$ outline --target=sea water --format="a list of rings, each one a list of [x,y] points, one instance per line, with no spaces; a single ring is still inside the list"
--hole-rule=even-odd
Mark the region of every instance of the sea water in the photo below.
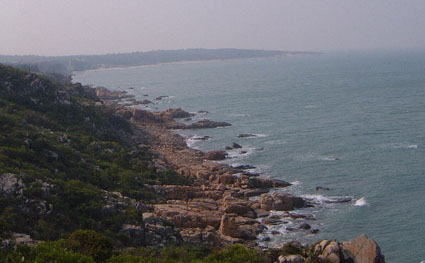
[[[320,239],[348,240],[364,233],[378,242],[388,262],[401,263],[420,262],[425,259],[425,52],[399,52],[357,53],[353,52],[298,56],[167,64],[119,69],[110,69],[75,73],[74,81],[128,92],[135,95],[138,100],[148,99],[155,103],[139,107],[155,111],[179,107],[196,114],[192,121],[207,118],[213,120],[230,122],[233,126],[214,129],[177,131],[188,138],[189,146],[203,150],[220,149],[235,142],[244,148],[229,151],[229,158],[225,162],[232,165],[250,164],[256,167],[252,170],[268,177],[281,179],[294,183],[287,191],[302,196],[315,204],[314,208],[305,209],[299,212],[312,214],[317,220],[307,222],[321,231],[315,235],[286,231],[287,226],[273,226],[267,231],[276,230],[283,234],[273,236],[271,245],[291,239],[312,243]],[[213,137],[207,141],[199,141],[190,138],[207,135]],[[238,138],[239,133],[247,133],[257,135],[249,138]],[[328,187],[329,191],[316,192],[317,186]],[[352,200],[344,203],[333,202],[344,199]],[[154,99],[160,96],[168,96],[158,100]],[[298,222],[286,222],[293,225]]]

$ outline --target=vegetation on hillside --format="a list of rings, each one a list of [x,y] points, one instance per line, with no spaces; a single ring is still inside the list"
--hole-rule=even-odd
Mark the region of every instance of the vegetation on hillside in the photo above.
[[[241,245],[233,245],[223,249],[219,249],[215,250],[210,247],[199,245],[192,245],[186,244],[178,246],[171,245],[164,248],[139,248],[127,250],[114,250],[110,239],[93,231],[84,230],[80,230],[73,233],[68,239],[61,239],[56,241],[44,242],[35,247],[21,246],[14,250],[8,250],[0,251],[0,263],[24,263],[28,262],[35,263],[135,263],[244,263],[254,263],[269,262],[266,256],[253,249],[248,249]]]
[[[137,224],[142,220],[141,213],[129,205],[118,213],[111,215],[105,212],[104,208],[112,192],[117,192],[136,201],[149,201],[157,198],[149,184],[187,184],[191,182],[172,171],[162,172],[157,171],[152,164],[152,157],[149,152],[133,145],[130,140],[133,130],[130,124],[103,106],[95,106],[97,99],[93,91],[78,84],[59,85],[37,75],[0,65],[0,175],[10,173],[18,179],[17,192],[0,195],[0,233],[4,237],[13,232],[29,234],[34,238],[40,240],[54,240],[67,236],[76,229],[92,229],[115,238],[123,223]]]
[[[274,262],[278,254],[271,256],[240,245],[233,245],[223,249],[190,244],[172,244],[165,247],[143,247],[143,241],[135,248],[126,248],[130,239],[122,234],[123,225],[143,226],[142,212],[133,204],[140,202],[146,203],[158,201],[158,197],[151,186],[155,184],[173,184],[186,185],[192,182],[188,179],[180,176],[174,171],[157,171],[153,163],[153,155],[146,149],[135,146],[141,142],[133,139],[136,130],[130,123],[116,115],[112,110],[101,105],[92,89],[76,84],[57,84],[39,75],[0,65],[0,258],[0,263],[50,263],[184,263],[216,263],[220,262],[235,263],[242,262],[247,263]],[[29,235],[39,243],[35,246],[17,245],[11,241],[16,233],[22,236]],[[107,206],[111,204],[120,205],[119,211],[113,211]]]

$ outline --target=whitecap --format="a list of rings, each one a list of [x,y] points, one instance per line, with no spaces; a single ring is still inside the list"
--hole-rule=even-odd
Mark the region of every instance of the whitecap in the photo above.
[[[403,143],[394,143],[382,144],[381,147],[384,148],[401,149],[417,149],[418,147],[418,145],[416,144],[401,142]]]
[[[229,116],[234,117],[248,117],[251,115],[245,114],[232,113],[230,114],[229,115]]]
[[[329,155],[327,156],[323,155],[319,155],[308,154],[304,155],[296,156],[295,159],[301,161],[305,162],[308,161],[317,161],[315,160],[324,161],[339,161],[341,160],[337,157],[336,157]]]
[[[210,140],[212,138],[208,136],[210,138],[204,139],[203,138],[205,137],[195,135],[194,136],[190,136],[187,138],[186,139],[186,143],[189,148],[196,148],[192,146],[194,145],[194,144],[198,142]]]
[[[308,105],[304,106],[304,108],[316,108],[319,106],[313,105]]]
[[[294,186],[296,186],[301,184],[303,183],[299,181],[295,181],[293,182],[289,182]]]
[[[355,204],[353,205],[358,206],[367,206],[368,204],[366,201],[365,197],[361,197],[360,199],[356,200]]]
[[[322,204],[326,203],[330,204],[337,203],[344,203],[351,202],[353,198],[354,197],[348,196],[333,196],[313,195],[302,195],[303,198],[315,204]]]
[[[255,148],[251,148],[245,147],[242,149],[233,149],[228,151],[228,156],[232,158],[243,158],[252,154],[257,151],[259,151]]]
[[[322,161],[339,161],[340,159],[336,157],[332,156],[319,156],[316,158]]]

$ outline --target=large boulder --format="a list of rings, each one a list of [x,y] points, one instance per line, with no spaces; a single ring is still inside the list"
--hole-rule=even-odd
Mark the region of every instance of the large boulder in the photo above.
[[[335,263],[344,263],[348,262],[359,263],[385,263],[385,259],[381,252],[380,248],[374,240],[370,239],[365,235],[361,235],[361,236],[352,240],[341,243],[334,241],[324,240],[315,246],[314,250],[314,254],[320,259],[324,262]]]
[[[343,253],[340,243],[336,241],[322,240],[320,243],[315,246],[314,251],[316,256],[324,262],[335,263],[341,263],[346,262]]]
[[[227,154],[225,151],[218,150],[214,150],[206,153],[204,158],[208,160],[224,160],[226,158]]]
[[[301,263],[305,262],[303,258],[299,255],[289,255],[285,256],[281,255],[283,256],[279,256],[278,261],[280,263]]]
[[[282,180],[265,178],[251,177],[249,177],[248,180],[247,184],[249,188],[276,188],[290,186],[291,184]]]
[[[345,254],[346,254],[353,259],[355,263],[385,263],[385,257],[382,255],[381,250],[377,243],[363,234],[359,237],[342,243],[342,247]]]
[[[171,108],[164,111],[164,115],[169,117],[172,118],[186,118],[194,116],[194,114],[192,114],[181,109],[182,108],[173,109]]]
[[[252,212],[251,206],[251,202],[246,200],[235,198],[230,196],[226,196],[224,199],[224,204],[223,206],[224,212],[236,214],[241,216],[243,215],[247,216],[247,215],[251,210]],[[255,213],[254,212],[250,213],[254,216],[248,216],[251,217],[255,217]]]
[[[219,231],[222,235],[228,236],[234,238],[238,238],[248,240],[255,240],[257,235],[263,231],[265,227],[255,220],[240,217],[235,214],[224,214],[221,219]]]
[[[260,205],[263,210],[270,211],[270,210],[287,211],[292,210],[296,208],[301,208],[305,206],[305,200],[300,197],[293,196],[289,194],[285,193],[279,193],[275,192],[271,194],[262,194],[260,197]]]
[[[184,127],[184,129],[198,129],[209,128],[213,128],[222,127],[231,126],[231,124],[226,122],[218,122],[212,121],[205,119],[206,120],[201,120],[197,122],[191,124]]]

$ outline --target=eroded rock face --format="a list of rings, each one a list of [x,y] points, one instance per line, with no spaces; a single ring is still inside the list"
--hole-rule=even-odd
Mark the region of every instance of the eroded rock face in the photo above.
[[[224,214],[221,219],[220,227],[219,231],[221,234],[235,238],[239,238],[247,240],[252,240],[256,239],[256,236],[264,230],[264,226],[261,225],[258,221],[254,220],[250,220],[245,218],[239,217],[235,214]]]
[[[352,258],[353,258],[355,263],[385,263],[385,259],[381,252],[381,250],[377,243],[363,234],[359,237],[349,241],[343,242],[342,245],[344,252]]]
[[[292,210],[296,208],[301,208],[305,206],[305,201],[300,197],[293,196],[289,194],[285,193],[275,193],[277,192],[270,194],[262,194],[260,197],[260,204],[262,209],[268,211],[272,210],[283,211],[287,211]]]
[[[17,194],[22,188],[23,190],[23,185],[22,181],[17,179],[15,175],[16,174],[8,173],[4,173],[0,175],[0,195],[7,196],[13,196]]]

